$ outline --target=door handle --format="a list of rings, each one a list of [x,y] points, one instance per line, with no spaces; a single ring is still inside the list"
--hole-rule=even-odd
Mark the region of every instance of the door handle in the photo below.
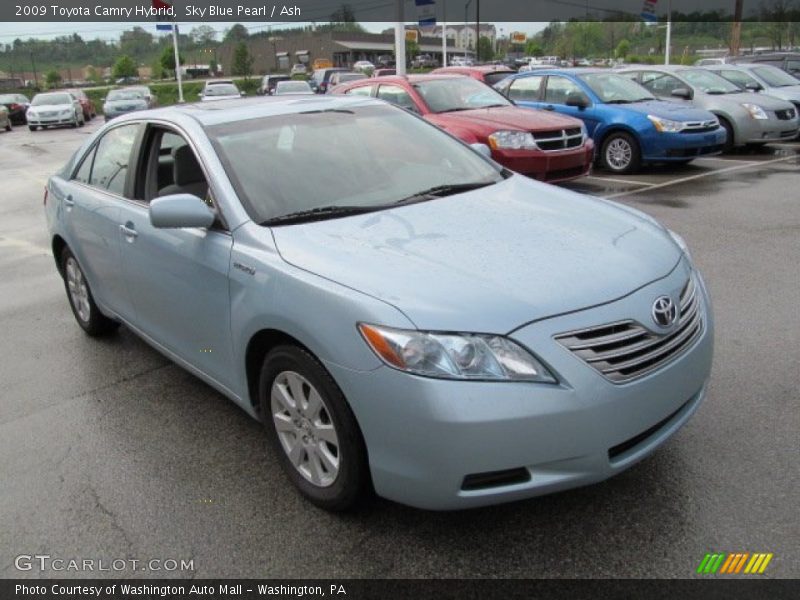
[[[65,197],[63,202],[67,209],[74,207],[75,203],[75,202],[71,194]]]
[[[126,237],[131,242],[138,236],[138,232],[131,226],[126,224],[119,226],[120,230]]]

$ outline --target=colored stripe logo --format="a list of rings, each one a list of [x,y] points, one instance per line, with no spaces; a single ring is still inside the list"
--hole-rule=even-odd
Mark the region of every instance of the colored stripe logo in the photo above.
[[[773,553],[753,553],[742,552],[738,553],[706,553],[696,571],[699,574],[763,574],[773,557]]]

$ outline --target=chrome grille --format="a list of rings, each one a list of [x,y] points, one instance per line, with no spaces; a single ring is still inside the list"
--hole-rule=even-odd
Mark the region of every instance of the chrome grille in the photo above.
[[[581,128],[571,128],[559,130],[531,132],[532,135],[538,147],[544,151],[554,151],[578,147],[582,145],[584,141]]]
[[[713,120],[686,122],[683,129],[682,128],[681,133],[699,133],[713,131],[717,130],[720,126],[718,120]]]
[[[791,108],[790,109],[780,110],[775,111],[776,117],[781,120],[789,120],[794,119],[795,115],[795,110]]]
[[[690,277],[680,295],[678,324],[667,334],[656,334],[633,320],[629,320],[566,333],[555,336],[556,340],[612,382],[620,383],[634,379],[657,369],[678,356],[692,345],[703,329],[703,318],[700,298],[694,278]]]

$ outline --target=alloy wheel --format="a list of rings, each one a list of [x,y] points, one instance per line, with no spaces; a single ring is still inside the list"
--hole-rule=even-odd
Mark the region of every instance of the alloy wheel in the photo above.
[[[69,290],[70,299],[78,316],[83,322],[88,323],[91,316],[91,308],[89,300],[89,292],[82,272],[75,259],[71,257],[67,259],[66,266],[67,285]]]
[[[606,148],[606,163],[616,170],[624,170],[629,166],[633,158],[633,150],[628,141],[623,138],[617,138],[609,142]]]
[[[295,371],[283,371],[276,376],[271,387],[271,409],[273,420],[280,444],[293,466],[306,480],[319,487],[330,487],[334,482],[339,472],[340,464],[339,442],[337,432],[328,407],[322,396],[308,380]]]

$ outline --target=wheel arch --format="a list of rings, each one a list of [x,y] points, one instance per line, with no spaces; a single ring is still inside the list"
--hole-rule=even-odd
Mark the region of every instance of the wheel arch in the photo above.
[[[51,244],[52,252],[56,265],[57,270],[63,279],[64,274],[62,264],[62,256],[64,249],[68,248],[68,243],[59,235],[57,234],[53,236]]]

